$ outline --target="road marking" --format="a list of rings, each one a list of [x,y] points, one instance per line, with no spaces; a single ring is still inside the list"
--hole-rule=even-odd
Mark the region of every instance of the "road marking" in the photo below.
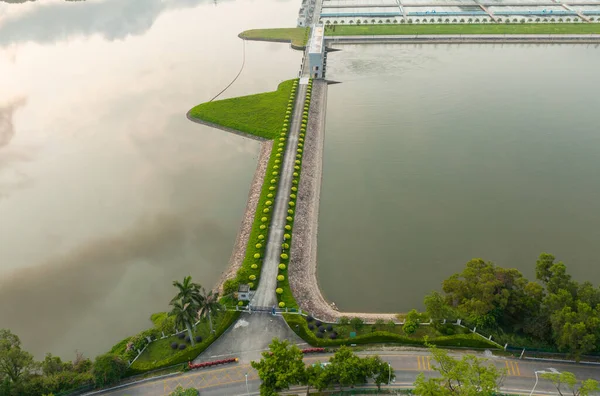
[[[421,371],[431,371],[431,360],[430,356],[417,356],[418,366],[418,370]]]
[[[513,361],[505,361],[505,365],[507,370],[507,374],[511,376],[521,376],[520,371],[520,369],[518,363]]]

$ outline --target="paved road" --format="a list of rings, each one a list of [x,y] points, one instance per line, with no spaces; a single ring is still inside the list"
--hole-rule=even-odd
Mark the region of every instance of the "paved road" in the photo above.
[[[251,302],[252,306],[272,307],[278,303],[275,291],[277,284],[278,266],[280,262],[281,246],[283,242],[284,228],[286,221],[289,197],[291,190],[295,158],[306,91],[306,84],[298,84],[295,106],[291,121],[281,172],[278,192],[275,201],[270,229],[258,288]]]
[[[106,394],[123,396],[154,395],[167,395],[179,385],[186,387],[194,387],[200,390],[201,395],[229,396],[246,394],[246,374],[248,374],[248,389],[251,394],[256,394],[260,383],[256,372],[247,364],[242,363],[214,369],[193,371],[169,378],[156,380],[132,386]],[[561,371],[567,371],[574,372],[579,378],[592,378],[600,380],[600,367],[560,363],[551,363],[494,357],[490,359],[497,367],[506,370],[507,375],[504,384],[503,389],[512,393],[528,394],[535,381],[534,372],[551,368]],[[421,349],[412,351],[394,351],[362,352],[357,354],[363,356],[374,354],[379,354],[383,360],[390,363],[396,375],[396,382],[393,386],[399,388],[406,388],[411,386],[418,373],[422,372],[429,376],[434,376],[435,372],[431,370],[433,363],[427,351]],[[548,381],[540,380],[536,389],[536,395],[556,394]],[[331,355],[327,354],[309,356],[305,360],[308,365],[318,361],[327,361]]]

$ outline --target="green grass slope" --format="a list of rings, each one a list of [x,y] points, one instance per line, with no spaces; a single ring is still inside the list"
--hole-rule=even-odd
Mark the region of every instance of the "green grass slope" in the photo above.
[[[280,28],[247,30],[239,34],[240,38],[244,39],[261,41],[290,42],[293,47],[301,48],[305,47],[308,40],[309,28],[302,28]]]
[[[290,97],[293,80],[288,80],[281,83],[275,91],[203,103],[191,109],[189,115],[193,118],[230,128],[256,136],[268,139],[273,139],[278,136],[286,113],[288,101]]]

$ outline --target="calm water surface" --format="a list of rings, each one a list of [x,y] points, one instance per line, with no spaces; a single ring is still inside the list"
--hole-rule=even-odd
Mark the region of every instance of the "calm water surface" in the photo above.
[[[600,283],[600,95],[600,48],[593,46],[347,46],[329,56],[328,77],[344,83],[329,88],[322,197],[320,212],[318,277],[325,296],[344,310],[399,312],[422,306],[423,295],[441,286],[441,281],[461,269],[470,258],[481,257],[507,267],[516,267],[533,278],[536,257],[542,252],[554,253],[577,279]]]
[[[98,0],[83,2],[46,1],[16,5],[0,4],[0,328],[10,328],[22,338],[25,348],[40,357],[48,351],[72,359],[76,348],[91,356],[103,352],[119,340],[149,326],[150,313],[166,310],[173,292],[171,282],[188,274],[204,285],[211,288],[227,264],[242,215],[259,148],[256,142],[193,124],[184,117],[189,108],[216,95],[236,74],[241,64],[243,43],[236,35],[247,28],[293,25],[297,8],[288,1]],[[275,89],[280,81],[296,76],[301,56],[284,44],[246,43],[246,66],[239,80],[224,96],[234,96]]]

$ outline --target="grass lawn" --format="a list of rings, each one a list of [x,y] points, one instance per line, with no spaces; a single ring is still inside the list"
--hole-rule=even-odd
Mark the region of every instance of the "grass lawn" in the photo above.
[[[190,343],[175,336],[157,340],[149,344],[148,346],[130,368],[130,373],[134,374],[170,366],[181,363],[186,363],[195,358],[203,351],[229,327],[239,316],[239,312],[221,312],[213,317],[213,325],[216,332],[211,336],[208,321],[204,320],[196,326],[193,332],[195,336],[201,336],[203,341],[195,344],[193,348]],[[170,347],[173,342],[180,344],[186,344],[185,350],[175,350]]]
[[[261,29],[255,29],[242,32],[239,36],[240,38],[264,41],[289,42],[295,47],[305,47],[308,40],[309,32],[309,28],[303,28],[299,27],[297,28],[283,28]]]
[[[540,23],[532,24],[504,24],[500,23],[496,24],[492,23],[488,24],[443,24],[395,24],[373,25],[336,25],[335,28],[331,27],[326,28],[326,36],[333,36],[364,35],[403,35],[426,34],[585,34],[600,33],[600,24],[596,23],[566,23],[544,24]]]
[[[191,109],[190,116],[208,122],[220,125],[263,138],[272,139],[278,136],[281,129],[291,92],[292,85],[294,80],[288,80],[280,83],[276,91],[203,103]]]

